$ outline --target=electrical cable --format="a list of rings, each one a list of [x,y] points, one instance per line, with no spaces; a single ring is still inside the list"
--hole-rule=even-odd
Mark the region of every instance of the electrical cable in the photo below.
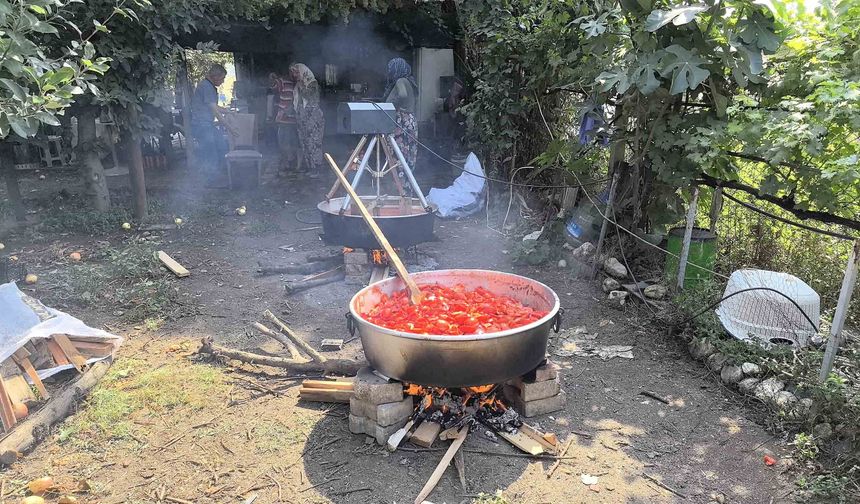
[[[723,194],[726,198],[743,207],[760,214],[784,223],[803,229],[820,234],[844,240],[855,241],[858,237],[853,236],[821,229],[784,218],[745,202],[728,193],[724,189]]]
[[[819,328],[794,299],[778,290],[768,287],[752,287],[750,288],[742,289],[725,296],[724,297],[688,318],[677,324],[673,324],[673,326],[684,326],[696,318],[719,305],[726,300],[739,294],[751,291],[763,290],[773,292],[782,296],[791,302],[800,312],[816,333],[818,332]]]
[[[468,171],[464,167],[454,163],[437,153],[431,148],[419,141],[417,137],[411,134],[406,130],[402,130],[404,134],[414,141],[424,149],[439,159],[464,173],[486,180],[515,187],[542,189],[553,189],[582,188],[586,186],[597,185],[609,181],[609,178],[605,179],[590,181],[585,184],[578,180],[579,185],[544,185],[516,183],[502,179],[495,178],[482,175]],[[372,104],[378,109],[391,121],[399,127],[400,127],[395,118],[391,117],[388,112],[381,108],[377,102]]]

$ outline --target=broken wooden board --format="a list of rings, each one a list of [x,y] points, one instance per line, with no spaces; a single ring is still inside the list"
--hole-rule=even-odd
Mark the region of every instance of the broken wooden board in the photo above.
[[[65,355],[67,359],[79,372],[83,372],[86,367],[86,360],[80,353],[74,345],[65,334],[55,334],[52,338],[60,348]]]
[[[180,278],[186,277],[190,276],[190,272],[184,267],[163,251],[157,251],[157,258],[176,276]]]
[[[418,427],[411,436],[409,440],[412,443],[426,448],[430,448],[435,440],[436,440],[442,428],[440,424],[428,421],[423,421]]]
[[[349,403],[354,391],[350,390],[324,389],[306,388],[302,387],[299,392],[299,400],[318,402],[326,402]]]
[[[35,401],[36,397],[31,388],[24,377],[20,375],[14,375],[5,379],[6,390],[10,399],[13,404],[18,403],[26,404],[26,403]]]
[[[523,423],[519,428],[519,432],[521,432],[538,442],[550,453],[555,453],[558,448],[557,443],[558,445],[557,437],[553,434],[544,433],[536,429],[527,423]]]
[[[9,432],[17,422],[12,404],[5,385],[5,381],[0,376],[0,419],[2,419],[3,426],[6,432]]]
[[[51,397],[40,378],[36,370],[29,359],[30,353],[27,349],[21,346],[12,356],[13,361],[18,365],[21,370],[25,372],[38,391],[42,399],[47,399]]]
[[[545,453],[544,446],[536,440],[520,431],[513,433],[508,433],[500,431],[495,433],[524,452],[536,456]]]
[[[321,341],[320,350],[323,351],[337,351],[343,349],[344,339],[324,339]]]
[[[45,341],[49,351],[52,356],[55,363],[59,366],[66,365],[70,365],[71,363],[67,358],[65,354],[57,343],[52,339],[48,339]]]
[[[349,381],[312,380],[304,380],[302,384],[302,390],[307,389],[334,390],[347,390],[352,391],[355,383]]]
[[[72,337],[69,338],[77,350],[83,354],[84,354],[96,357],[104,357],[112,354],[115,348],[113,344],[107,341],[92,339],[79,339]]]

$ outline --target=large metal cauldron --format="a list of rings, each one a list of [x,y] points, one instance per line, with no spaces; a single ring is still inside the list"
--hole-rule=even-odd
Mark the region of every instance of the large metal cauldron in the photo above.
[[[509,296],[532,308],[548,311],[546,316],[532,324],[508,331],[465,336],[418,335],[387,329],[368,322],[361,316],[378,303],[383,293],[389,295],[405,287],[400,278],[390,278],[362,289],[351,299],[348,316],[351,331],[358,329],[367,359],[374,368],[387,376],[406,382],[438,387],[464,387],[500,383],[525,374],[537,367],[545,357],[550,328],[559,329],[560,306],[558,296],[545,284],[517,275],[495,271],[477,270],[441,270],[412,274],[418,284],[464,285],[468,289],[483,287],[495,294]]]
[[[394,247],[405,248],[421,243],[434,240],[434,214],[424,209],[417,198],[408,198],[405,208],[401,206],[401,198],[390,196],[380,198],[381,203],[373,207],[371,212],[383,233]],[[318,203],[322,221],[324,244],[354,248],[375,249],[381,248],[360,214],[347,212],[342,215],[338,212],[342,206],[344,198],[340,197]],[[369,205],[378,199],[374,196],[360,196],[365,205]]]

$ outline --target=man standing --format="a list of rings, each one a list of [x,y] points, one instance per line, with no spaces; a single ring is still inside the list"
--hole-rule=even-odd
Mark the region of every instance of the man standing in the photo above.
[[[231,135],[238,136],[236,129],[225,121],[225,115],[230,112],[218,106],[218,87],[223,83],[227,73],[225,68],[219,64],[215,64],[210,67],[206,78],[196,86],[191,105],[191,123],[192,135],[197,141],[197,157],[203,169],[211,176],[220,173],[220,168],[228,149],[228,145],[224,136],[215,125],[216,117],[219,123],[225,126]]]
[[[298,140],[297,130],[296,111],[294,105],[295,82],[287,77],[283,77],[273,72],[269,76],[275,107],[273,120],[277,128],[278,145],[281,156],[280,170],[283,175],[289,166],[294,166],[297,160]]]

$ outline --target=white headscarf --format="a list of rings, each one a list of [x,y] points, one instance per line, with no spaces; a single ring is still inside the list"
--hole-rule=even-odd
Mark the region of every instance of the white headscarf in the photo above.
[[[291,75],[294,70],[298,72],[299,76],[296,82],[293,103],[296,110],[300,108],[299,104],[301,103],[301,108],[307,106],[306,90],[311,83],[316,81],[314,74],[307,66],[301,63],[295,63],[290,66]]]

